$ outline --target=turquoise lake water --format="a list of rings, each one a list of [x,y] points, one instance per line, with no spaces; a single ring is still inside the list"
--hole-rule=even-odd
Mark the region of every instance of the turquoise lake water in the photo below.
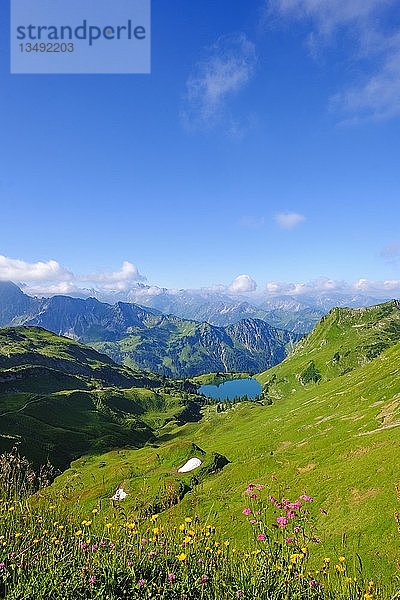
[[[256,379],[250,378],[244,379],[235,379],[227,381],[218,385],[202,385],[198,391],[208,397],[217,400],[232,400],[236,397],[242,397],[246,395],[249,399],[253,399],[261,394],[262,388]]]

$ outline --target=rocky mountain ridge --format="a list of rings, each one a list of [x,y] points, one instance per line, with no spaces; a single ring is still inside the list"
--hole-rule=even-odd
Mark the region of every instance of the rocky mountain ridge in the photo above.
[[[218,371],[258,372],[274,365],[284,359],[287,353],[300,338],[298,334],[275,328],[262,320],[247,318],[226,327],[217,327],[205,322],[184,319],[134,304],[121,302],[111,305],[92,298],[83,299],[66,296],[56,296],[41,299],[29,297],[13,284],[1,283],[0,288],[0,303],[1,325],[6,326],[22,325],[30,327],[38,327],[92,346],[111,357],[115,361],[133,368],[142,369],[169,376],[183,377]]]

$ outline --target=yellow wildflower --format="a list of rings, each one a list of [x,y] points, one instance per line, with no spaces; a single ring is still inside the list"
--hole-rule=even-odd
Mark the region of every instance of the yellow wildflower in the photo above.
[[[184,553],[182,553],[178,555],[177,558],[180,561],[182,561],[186,560],[186,554]]]
[[[336,568],[337,572],[341,573],[345,572],[345,567],[342,565],[338,564],[336,565],[335,566],[335,570]]]

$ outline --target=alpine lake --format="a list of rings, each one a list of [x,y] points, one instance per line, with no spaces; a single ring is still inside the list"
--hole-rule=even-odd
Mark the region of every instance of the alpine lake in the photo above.
[[[209,398],[216,400],[233,400],[236,398],[240,398],[247,397],[250,401],[261,395],[262,387],[256,379],[252,378],[244,378],[242,379],[236,379],[228,380],[218,385],[209,384],[200,386],[198,392]]]

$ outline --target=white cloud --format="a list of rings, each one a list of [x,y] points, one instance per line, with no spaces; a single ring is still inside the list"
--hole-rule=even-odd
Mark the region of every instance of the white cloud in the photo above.
[[[229,291],[235,293],[246,293],[256,291],[257,285],[256,283],[249,275],[243,274],[235,278],[228,288]]]
[[[341,32],[351,36],[353,51],[349,59],[358,61],[359,81],[334,94],[330,101],[330,107],[346,116],[343,123],[356,123],[367,120],[381,120],[393,118],[400,115],[400,30],[393,18],[391,24],[392,30],[389,34],[384,28],[385,16],[391,15],[385,11],[396,8],[399,0],[270,0],[267,4],[269,16],[277,16],[284,19],[309,20],[313,27],[308,39],[308,45],[312,52],[332,42],[335,36]]]
[[[73,273],[64,267],[60,265],[57,261],[51,260],[44,262],[40,261],[35,263],[29,263],[18,259],[14,259],[0,255],[0,280],[23,281],[27,282],[48,281],[71,281],[74,277]]]
[[[303,282],[294,283],[278,282],[267,282],[266,287],[268,293],[273,294],[301,295],[313,293],[332,291],[349,291],[350,287],[346,282],[334,280],[326,277],[320,277],[316,279],[305,283]]]
[[[286,212],[282,213],[275,214],[275,220],[281,228],[290,230],[294,228],[298,225],[306,220],[305,216],[301,214],[292,212]]]
[[[269,14],[294,19],[311,19],[316,27],[318,32],[323,35],[329,35],[333,33],[335,29],[340,27],[368,22],[373,15],[388,5],[393,4],[393,0],[270,0],[267,4]]]
[[[370,280],[362,278],[355,282],[354,282],[353,286],[357,291],[369,293],[394,292],[400,293],[400,280],[390,280],[378,281]]]
[[[0,280],[13,281],[22,287],[26,293],[33,295],[50,296],[59,294],[86,297],[94,291],[107,293],[120,292],[125,299],[140,303],[140,297],[145,303],[146,297],[162,294],[166,292],[179,294],[186,290],[175,290],[157,287],[156,285],[140,285],[146,279],[134,264],[128,261],[123,262],[120,269],[113,271],[96,272],[91,274],[74,275],[71,271],[54,260],[42,261],[31,263],[21,260],[0,256]],[[250,294],[254,300],[266,294],[270,296],[287,295],[298,297],[326,292],[338,292],[350,294],[367,294],[379,298],[400,296],[400,279],[372,280],[363,277],[351,283],[326,277],[322,277],[306,282],[284,282],[270,281],[266,283],[265,292],[257,291],[257,284],[248,274],[241,274],[233,280],[230,285],[217,285],[199,290],[187,290],[188,292],[212,295],[224,294],[229,295]],[[395,259],[400,253],[400,242],[395,241],[382,251],[382,256]]]
[[[77,275],[54,260],[42,261],[31,263],[18,259],[11,258],[0,255],[0,280],[7,281],[12,281],[22,285],[29,293],[40,295],[70,294],[79,292],[82,288],[82,284],[93,286],[100,291],[126,291],[139,282],[146,280],[135,265],[128,261],[124,261],[120,269],[113,272],[99,272],[88,274]]]
[[[356,122],[364,120],[383,120],[392,118],[400,115],[400,37],[398,51],[389,53],[385,57],[381,69],[365,81],[334,96],[331,101],[331,106],[351,115],[354,115],[350,122]]]
[[[186,89],[185,104],[182,116],[185,125],[190,129],[208,129],[226,119],[226,105],[229,98],[243,89],[249,82],[254,74],[256,61],[255,46],[244,34],[221,37],[208,51],[207,57],[196,65],[195,69],[186,82]],[[229,135],[242,136],[243,128],[236,119],[228,119],[227,127]]]
[[[132,263],[128,261],[124,261],[120,269],[113,272],[99,272],[79,277],[79,281],[84,281],[93,284],[97,284],[100,289],[105,290],[126,291],[130,289],[135,283],[147,280],[144,276],[140,274],[138,268]]]
[[[56,283],[47,282],[41,282],[33,283],[28,285],[26,284],[22,286],[23,291],[31,295],[43,297],[57,295],[74,295],[78,294],[81,290],[75,283],[67,281]]]
[[[308,282],[289,283],[272,281],[267,283],[266,288],[267,294],[272,296],[278,295],[301,296],[333,292],[347,294],[376,294],[378,297],[390,295],[391,293],[400,294],[400,280],[385,280],[381,281],[362,278],[350,283],[342,280],[336,280],[325,277],[320,277],[316,279]]]

